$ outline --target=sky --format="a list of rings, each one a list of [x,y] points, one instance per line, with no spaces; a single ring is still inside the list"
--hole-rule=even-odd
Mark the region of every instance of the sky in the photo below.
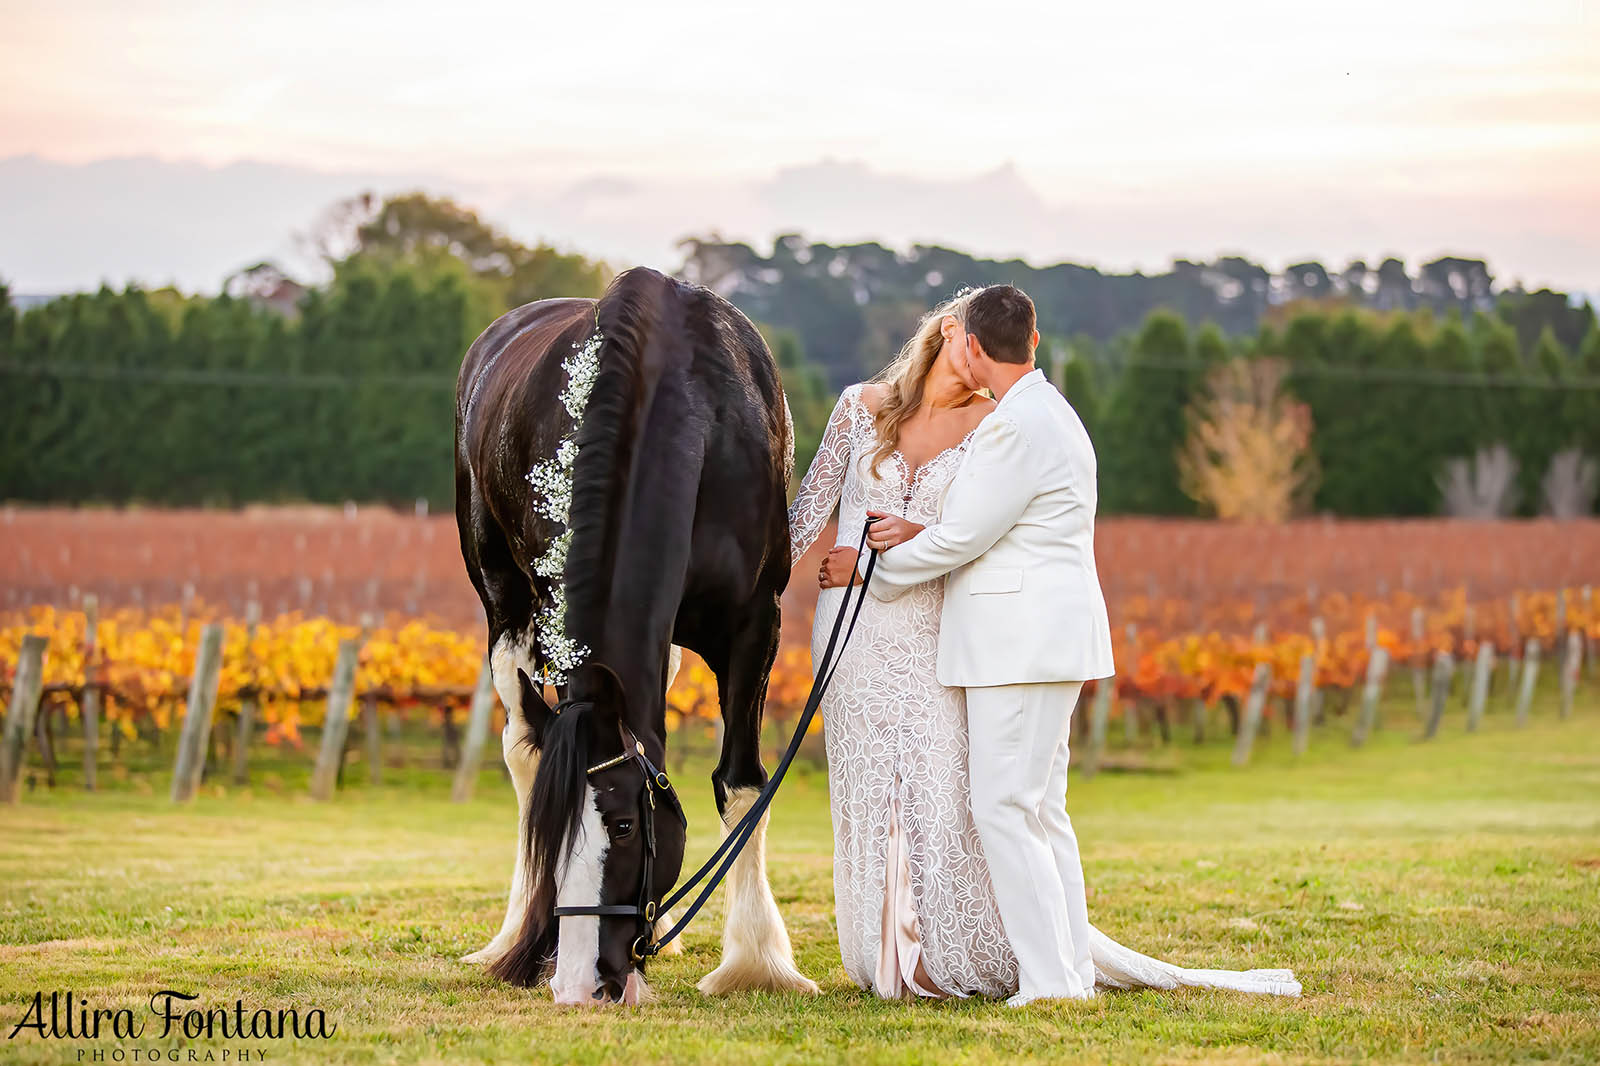
[[[168,276],[201,287],[206,272],[274,250],[235,213],[205,219],[218,267],[184,258],[181,199],[133,188],[106,161],[147,160],[221,182],[242,162],[282,175],[286,190],[309,175],[457,194],[525,239],[542,238],[610,257],[669,263],[677,237],[711,231],[759,242],[793,229],[831,240],[940,241],[981,253],[1160,271],[1174,258],[1242,253],[1275,267],[1299,260],[1483,254],[1504,278],[1600,291],[1600,6],[1550,0],[1288,4],[917,2],[507,4],[465,0],[429,3],[0,0],[0,160],[52,167],[48,181],[0,186],[13,202],[0,216],[0,270],[19,289]],[[154,215],[147,231],[100,251],[76,210],[91,196]],[[273,214],[313,210],[266,184]],[[75,201],[49,192],[79,179]]]

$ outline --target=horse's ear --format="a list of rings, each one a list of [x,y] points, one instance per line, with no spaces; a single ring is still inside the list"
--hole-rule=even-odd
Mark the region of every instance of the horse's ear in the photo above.
[[[543,697],[542,686],[536,686],[526,672],[519,667],[517,671],[520,690],[522,714],[529,727],[532,742],[535,749],[542,749],[545,731],[554,713]]]
[[[626,691],[620,676],[610,667],[602,663],[589,663],[581,667],[583,699],[592,700],[599,712],[619,718],[623,717],[626,704]]]
[[[626,691],[620,676],[611,668],[604,664],[596,664],[599,681],[597,694],[600,704],[611,709],[617,716],[622,717],[626,704]]]

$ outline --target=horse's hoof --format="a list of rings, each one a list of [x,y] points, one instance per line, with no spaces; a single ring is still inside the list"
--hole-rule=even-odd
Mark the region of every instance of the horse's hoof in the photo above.
[[[787,991],[810,995],[820,994],[820,986],[802,974],[791,964],[769,965],[735,961],[726,961],[696,984],[699,991],[706,995],[716,996],[738,991],[754,990]]]
[[[492,943],[479,950],[460,957],[459,961],[463,963],[487,965],[496,962],[505,952],[497,945]]]

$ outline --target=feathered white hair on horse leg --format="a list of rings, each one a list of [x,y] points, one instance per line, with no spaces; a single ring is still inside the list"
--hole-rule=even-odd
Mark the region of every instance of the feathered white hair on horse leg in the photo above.
[[[794,962],[790,942],[765,872],[765,837],[769,814],[765,813],[732,867],[726,886],[728,903],[721,964],[697,984],[700,991],[711,996],[748,989],[784,990],[818,994],[819,986],[800,972]],[[724,814],[725,830],[737,824],[753,805],[760,789],[746,788],[731,791]]]

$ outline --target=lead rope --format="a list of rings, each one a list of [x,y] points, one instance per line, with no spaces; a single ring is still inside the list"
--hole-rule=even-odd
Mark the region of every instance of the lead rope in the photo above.
[[[772,775],[748,811],[701,868],[662,904],[656,913],[665,913],[678,903],[715,867],[715,871],[698,896],[672,928],[659,939],[646,943],[637,953],[641,958],[655,955],[684,929],[707,901],[724,878],[770,804],[787,771],[795,758],[856,625],[879,554],[877,548],[871,550],[853,610],[850,597],[857,586],[853,583],[847,586],[808,699],[787,749]],[[858,557],[866,547],[871,519],[864,524],[857,552]],[[838,641],[847,611],[851,618],[842,643]]]

